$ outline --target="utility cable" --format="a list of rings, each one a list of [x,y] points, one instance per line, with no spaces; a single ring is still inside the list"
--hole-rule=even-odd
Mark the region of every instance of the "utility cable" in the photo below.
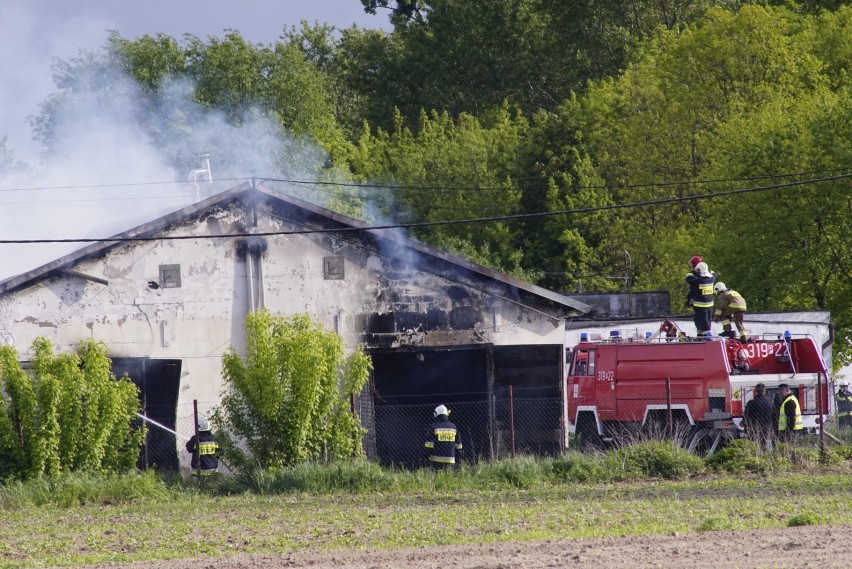
[[[43,239],[0,239],[0,244],[74,243],[97,242],[128,242],[230,238],[339,233],[396,229],[405,229],[528,219],[623,209],[628,209],[718,198],[728,196],[782,189],[852,178],[852,173],[823,178],[802,180],[772,185],[671,198],[587,207],[563,210],[452,220],[375,225],[366,225],[362,227],[351,227],[246,233],[207,235],[140,236],[134,237]]]

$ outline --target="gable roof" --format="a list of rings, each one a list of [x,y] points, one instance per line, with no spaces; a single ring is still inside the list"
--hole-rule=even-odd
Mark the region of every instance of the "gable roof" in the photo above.
[[[369,235],[374,242],[392,243],[397,247],[401,246],[417,252],[421,260],[425,259],[438,267],[450,267],[467,273],[484,282],[492,282],[512,289],[521,296],[531,295],[569,309],[574,317],[590,311],[590,306],[577,300],[448,253],[399,234],[399,230],[393,231],[372,228],[364,222],[274,190],[254,186],[248,181],[218,194],[113,236],[91,244],[29,271],[0,281],[0,295],[31,286],[40,281],[63,273],[104,282],[100,279],[73,272],[73,267],[83,260],[100,257],[129,240],[155,240],[160,232],[179,223],[198,216],[206,210],[216,207],[225,207],[237,202],[248,203],[269,203],[327,232],[344,231],[356,231],[362,235]]]

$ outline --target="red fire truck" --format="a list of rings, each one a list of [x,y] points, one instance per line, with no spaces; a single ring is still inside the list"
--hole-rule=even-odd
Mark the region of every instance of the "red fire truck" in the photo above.
[[[668,434],[684,438],[691,451],[710,453],[726,438],[738,436],[743,410],[756,384],[765,383],[769,396],[773,396],[779,384],[786,383],[800,401],[805,428],[812,432],[820,427],[830,413],[833,390],[819,346],[811,336],[794,337],[788,333],[749,338],[746,342],[725,338],[701,340],[670,336],[629,339],[614,330],[607,338],[591,339],[587,333],[580,333],[580,342],[572,349],[565,389],[569,432],[576,433],[582,443],[597,446],[613,443],[653,428],[669,430]]]

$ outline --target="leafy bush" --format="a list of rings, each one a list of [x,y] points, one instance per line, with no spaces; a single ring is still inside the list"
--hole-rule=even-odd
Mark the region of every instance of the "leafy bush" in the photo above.
[[[762,450],[754,441],[742,438],[731,441],[718,451],[705,459],[706,466],[718,472],[739,473],[764,473],[773,471],[788,470],[791,466],[780,453]]]
[[[571,452],[552,461],[551,466],[552,471],[557,481],[562,482],[592,483],[607,481],[609,476],[602,455],[595,453],[585,453]]]
[[[64,472],[125,471],[135,466],[144,436],[144,426],[134,427],[132,423],[141,408],[136,386],[127,378],[115,379],[103,344],[91,340],[80,343],[76,353],[54,355],[52,344],[44,338],[37,338],[33,344],[34,355],[29,372],[21,369],[16,351],[10,346],[0,347],[0,479],[30,479],[45,475],[57,476]]]
[[[681,479],[704,471],[704,463],[702,459],[684,450],[674,443],[665,441],[648,441],[618,449],[606,455],[605,462],[615,478],[628,479],[647,477],[652,478],[675,479]]]
[[[273,315],[266,310],[250,314],[246,319],[247,353],[245,361],[232,348],[223,358],[223,374],[226,386],[221,405],[214,412],[213,421],[219,430],[219,444],[229,464],[256,476],[256,466],[278,472],[280,468],[308,461],[348,459],[362,454],[361,441],[364,430],[350,408],[351,397],[360,393],[369,376],[371,363],[360,347],[349,358],[344,358],[342,342],[338,336],[323,329],[305,314],[286,317]]]

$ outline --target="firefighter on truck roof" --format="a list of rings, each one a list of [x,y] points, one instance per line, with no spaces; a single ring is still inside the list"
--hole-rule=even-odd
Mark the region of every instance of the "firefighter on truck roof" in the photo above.
[[[739,293],[732,289],[728,289],[724,282],[719,281],[715,284],[713,288],[717,296],[714,314],[714,321],[723,323],[723,332],[719,334],[726,337],[733,338],[734,334],[731,323],[732,319],[740,335],[740,341],[745,342],[747,339],[747,333],[744,326],[743,317],[747,309],[746,301]]]
[[[450,412],[444,404],[437,406],[434,411],[434,419],[427,432],[425,446],[429,453],[428,459],[433,468],[452,468],[456,462],[456,454],[463,450],[460,434],[455,424],[448,419]]]
[[[711,317],[714,305],[713,294],[714,275],[710,272],[706,263],[702,261],[695,264],[691,272],[687,274],[685,281],[689,286],[689,292],[685,303],[692,307],[694,312],[694,323],[696,327],[697,337],[711,337]],[[690,267],[694,260],[699,257],[693,257],[690,261]]]

